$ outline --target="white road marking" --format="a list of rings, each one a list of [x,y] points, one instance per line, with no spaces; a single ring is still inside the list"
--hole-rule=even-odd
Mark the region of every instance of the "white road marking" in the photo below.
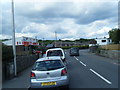
[[[78,61],[84,66],[86,66],[86,64],[82,63],[84,62]]]
[[[99,74],[92,69],[89,70],[91,71],[102,79],[109,84],[113,84],[112,83]]]
[[[87,65],[82,62],[83,61],[79,61],[79,59],[74,56],[74,58],[78,61],[84,66],[85,66]]]
[[[75,56],[73,57],[77,60],[78,60]]]
[[[109,84],[111,84],[113,83],[109,81],[102,76],[92,69],[89,70],[91,71],[102,79]],[[85,64],[81,61],[79,61],[79,59],[74,56],[75,59],[80,62],[83,66],[88,66]]]

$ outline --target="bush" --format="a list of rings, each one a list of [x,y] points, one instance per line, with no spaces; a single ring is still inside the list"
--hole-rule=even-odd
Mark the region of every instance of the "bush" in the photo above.
[[[45,51],[46,53],[47,48],[43,46],[41,47],[37,50],[42,51],[42,55]]]
[[[85,49],[89,48],[89,45],[82,45],[80,46],[65,46],[61,48],[63,49],[67,49],[75,47],[78,47],[80,49]]]
[[[2,61],[4,61],[11,62],[14,57],[12,47],[9,47],[3,44],[2,45]]]
[[[106,50],[102,48],[97,48],[96,50],[96,54],[100,54],[101,52],[101,50]]]

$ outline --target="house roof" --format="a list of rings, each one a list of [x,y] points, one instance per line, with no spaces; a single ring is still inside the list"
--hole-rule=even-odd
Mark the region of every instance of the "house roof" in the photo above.
[[[49,44],[45,47],[53,47],[55,45],[51,44]]]

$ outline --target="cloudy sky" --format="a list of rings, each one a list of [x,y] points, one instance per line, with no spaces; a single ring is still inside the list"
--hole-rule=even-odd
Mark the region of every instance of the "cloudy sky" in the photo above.
[[[51,40],[55,39],[55,32],[57,32],[57,39],[70,39],[70,40],[82,38],[94,38],[99,37],[97,38],[104,37],[108,37],[108,31],[112,29],[113,28],[117,28],[118,26],[118,0],[24,0],[14,0],[14,6],[15,26],[15,36],[18,37],[26,36],[29,37],[37,37],[38,39],[42,39],[42,38]],[[2,33],[0,34],[0,38],[4,39],[7,38],[12,38],[12,21],[11,4],[11,0],[2,0],[2,2],[0,6],[2,10],[2,14],[0,15],[2,23]]]

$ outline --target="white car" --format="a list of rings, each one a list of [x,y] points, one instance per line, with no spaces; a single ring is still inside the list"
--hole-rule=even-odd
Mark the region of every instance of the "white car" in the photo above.
[[[67,61],[66,60],[65,54],[63,49],[61,48],[51,48],[53,49],[48,49],[46,52],[45,57],[58,56],[60,56],[63,62]]]

